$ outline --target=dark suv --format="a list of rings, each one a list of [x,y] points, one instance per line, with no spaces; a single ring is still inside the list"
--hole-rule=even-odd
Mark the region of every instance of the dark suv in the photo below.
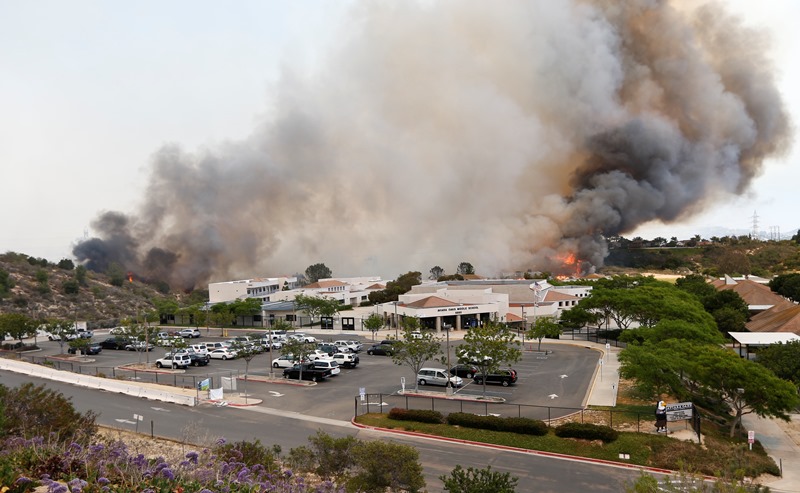
[[[500,369],[493,373],[486,375],[486,383],[492,383],[499,384],[506,386],[513,384],[517,381],[517,372],[512,369]],[[483,375],[479,373],[472,378],[476,384],[483,384]]]
[[[472,378],[479,373],[479,369],[477,366],[466,364],[459,364],[450,368],[450,374],[454,376],[465,378]]]
[[[100,342],[101,349],[111,349],[120,350],[125,349],[125,345],[126,346],[132,342],[128,339],[123,337],[116,336],[112,336]]]

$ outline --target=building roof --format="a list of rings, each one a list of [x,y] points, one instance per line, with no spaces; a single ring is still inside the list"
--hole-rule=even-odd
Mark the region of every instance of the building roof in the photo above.
[[[789,334],[782,332],[762,332],[758,333],[744,332],[729,332],[730,336],[740,343],[740,344],[752,346],[764,346],[779,343],[785,343],[800,340],[800,336],[793,334]]]
[[[431,296],[429,297],[423,298],[405,305],[406,306],[414,308],[432,308],[441,307],[458,306],[462,304],[436,296]]]
[[[304,286],[304,288],[309,289],[322,289],[334,287],[345,286],[349,284],[336,280],[321,280]]]
[[[290,312],[295,311],[296,307],[294,301],[271,301],[262,303],[261,308],[264,311],[285,311]]]
[[[740,295],[749,306],[762,305],[772,306],[786,300],[783,297],[771,291],[769,287],[763,284],[749,280],[735,280],[726,276],[725,280],[715,280],[710,283],[719,290],[732,290]]]
[[[371,290],[382,290],[386,288],[387,287],[383,284],[379,283],[376,283],[371,285],[364,289]]]
[[[549,289],[544,292],[543,301],[548,302],[560,301],[569,300],[575,300],[579,299],[578,297],[553,290],[554,289]]]
[[[524,320],[526,320],[521,317],[511,312],[508,312],[505,316],[507,322],[519,322]]]
[[[750,321],[744,325],[750,332],[756,332],[760,333],[769,332],[776,332],[800,334],[800,305],[797,305],[787,300],[783,299],[771,308],[752,317]]]

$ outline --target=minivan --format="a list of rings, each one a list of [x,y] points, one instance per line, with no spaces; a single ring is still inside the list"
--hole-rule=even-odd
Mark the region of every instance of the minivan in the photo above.
[[[417,380],[418,384],[423,386],[428,384],[433,385],[462,387],[463,381],[459,376],[450,376],[446,369],[432,368],[422,368],[417,375]]]

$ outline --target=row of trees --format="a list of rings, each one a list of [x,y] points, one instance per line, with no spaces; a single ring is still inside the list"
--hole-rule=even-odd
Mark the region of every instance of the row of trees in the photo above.
[[[796,387],[791,383],[778,377],[764,366],[741,357],[725,347],[727,331],[742,326],[746,318],[746,306],[738,295],[729,291],[718,292],[700,277],[687,276],[673,285],[647,277],[618,276],[598,283],[589,298],[582,300],[579,306],[565,312],[561,320],[567,324],[576,324],[584,320],[599,322],[613,320],[622,331],[619,338],[629,344],[619,355],[621,377],[633,379],[640,395],[657,400],[664,396],[693,401],[697,406],[729,422],[731,437],[741,424],[741,416],[749,413],[785,419],[799,402]]]

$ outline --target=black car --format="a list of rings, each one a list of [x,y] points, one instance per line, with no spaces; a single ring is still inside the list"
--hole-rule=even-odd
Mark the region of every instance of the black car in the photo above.
[[[196,352],[192,350],[179,350],[175,353],[183,353],[188,354],[191,360],[191,366],[197,367],[198,366],[205,366],[209,364],[210,360],[210,356],[207,354],[203,355]],[[167,352],[165,357],[171,356],[172,352]]]
[[[68,347],[68,354],[76,354],[79,352],[85,355],[95,355],[100,353],[102,349],[101,345],[98,343],[91,343],[86,346],[78,348],[74,347]]]
[[[367,350],[367,354],[372,355],[383,355],[390,356],[394,353],[394,349],[392,345],[386,344],[374,344]]]
[[[318,368],[312,363],[303,363],[301,368],[301,364],[296,364],[289,368],[284,369],[283,374],[283,378],[294,379],[301,379],[316,382],[323,380],[331,375],[331,370],[328,368]]]
[[[450,368],[449,374],[463,378],[473,378],[480,371],[478,367],[473,365],[465,364],[459,364]]]
[[[317,349],[326,353],[330,356],[338,352],[340,352],[338,348],[334,345],[330,344],[318,344]]]
[[[129,339],[121,337],[113,336],[115,337],[110,337],[100,342],[99,344],[102,349],[108,349],[121,350],[131,343]]]
[[[500,384],[504,386],[507,386],[516,382],[517,380],[517,372],[512,369],[501,369],[487,375],[486,376],[486,383],[491,383]],[[472,378],[476,384],[483,384],[483,375],[479,373]]]

